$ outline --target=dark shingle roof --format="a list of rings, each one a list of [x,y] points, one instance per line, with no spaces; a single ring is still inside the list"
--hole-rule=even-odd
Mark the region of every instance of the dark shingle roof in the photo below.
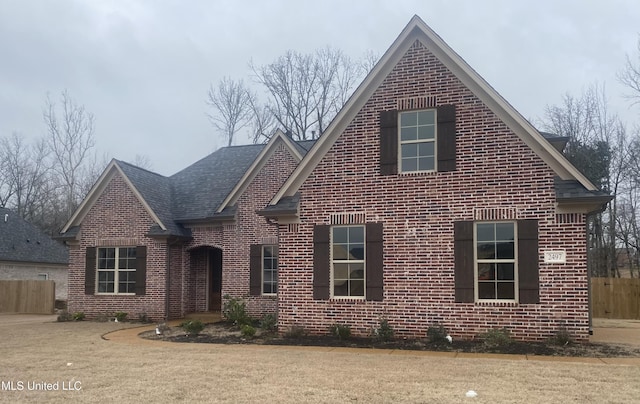
[[[6,208],[0,208],[0,261],[11,261],[37,263],[68,264],[68,251],[66,247],[60,243],[52,239],[41,231],[35,226],[21,218],[14,212]]]
[[[266,145],[249,145],[222,148],[170,177],[174,188],[173,207],[174,217],[178,220],[199,220],[213,217],[220,205],[240,180],[264,147]]]
[[[174,216],[172,210],[172,198],[173,188],[170,179],[161,175],[138,167],[122,161],[116,161],[119,166],[153,211],[167,228],[167,234],[174,235],[181,235],[188,236],[187,231],[181,226],[174,222]],[[153,234],[159,235],[164,232],[158,227],[157,231]]]
[[[570,201],[585,200],[602,201],[602,203],[608,202],[614,197],[607,192],[598,190],[599,191],[592,191],[588,190],[576,180],[563,180],[558,177],[554,177],[554,184],[557,201]]]

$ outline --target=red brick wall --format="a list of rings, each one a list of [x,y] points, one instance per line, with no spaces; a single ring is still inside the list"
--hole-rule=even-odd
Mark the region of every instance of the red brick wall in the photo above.
[[[355,334],[367,335],[382,317],[387,318],[399,336],[424,337],[429,326],[439,322],[448,328],[453,336],[469,338],[490,328],[507,327],[518,339],[544,339],[564,326],[576,339],[586,339],[588,334],[585,222],[584,215],[576,215],[574,223],[563,224],[556,221],[553,171],[513,133],[423,46],[416,42],[384,81],[301,187],[300,226],[280,225],[280,270],[279,325],[282,332],[294,325],[303,325],[309,332],[321,334],[333,323],[349,324]],[[479,209],[507,208],[518,219],[539,219],[540,285],[540,304],[490,304],[454,303],[453,222],[474,219]],[[355,300],[312,300],[313,254],[312,233],[314,224],[330,224],[330,214],[343,212],[364,212],[367,222],[384,222],[384,300],[379,302]],[[380,176],[379,171],[379,111],[398,109],[398,99],[434,95],[437,105],[456,104],[457,170],[450,172]],[[551,265],[542,263],[542,252],[550,248],[567,250],[567,263]]]
[[[166,244],[157,242],[145,236],[154,221],[120,176],[116,175],[109,183],[104,191],[90,210],[82,222],[79,245],[71,247],[70,254],[68,311],[73,312],[83,311],[89,319],[101,316],[113,317],[113,313],[120,311],[127,312],[130,319],[136,319],[142,312],[157,321],[165,318],[166,261],[167,253]],[[85,253],[87,247],[114,246],[142,246],[147,246],[147,271],[146,294],[140,296],[118,295],[85,295]]]
[[[283,145],[276,147],[268,161],[250,183],[237,202],[236,222],[221,226],[192,227],[193,240],[185,246],[186,255],[192,257],[191,252],[199,247],[214,247],[223,249],[222,294],[242,299],[246,302],[249,314],[257,318],[267,313],[275,313],[277,309],[276,297],[262,296],[249,296],[249,245],[254,244],[261,244],[272,239],[277,241],[277,226],[268,224],[265,218],[256,214],[256,210],[264,208],[297,165],[297,161]],[[192,311],[205,311],[207,300],[203,300],[206,295],[206,268],[197,268],[192,261],[186,263],[189,274],[189,299],[196,299],[187,304]]]

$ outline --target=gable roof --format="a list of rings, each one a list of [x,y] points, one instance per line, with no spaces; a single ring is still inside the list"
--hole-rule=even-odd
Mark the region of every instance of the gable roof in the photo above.
[[[35,263],[68,264],[68,251],[66,247],[60,243],[52,239],[34,225],[21,218],[14,212],[6,208],[0,208],[0,261],[10,261]]]
[[[597,191],[596,187],[576,168],[519,113],[451,48],[421,19],[415,15],[374,67],[347,102],[297,168],[270,202],[270,205],[276,205],[285,197],[293,197],[306,179],[383,81],[417,39],[426,47],[472,92],[489,108],[547,164],[551,167],[562,180],[575,180],[588,191]]]
[[[296,160],[300,161],[313,141],[296,143],[279,130],[267,144],[235,146],[221,148],[186,168],[169,177],[164,176],[119,160],[113,159],[102,174],[74,214],[64,227],[60,239],[76,239],[81,222],[102,193],[113,176],[119,173],[132,191],[156,223],[147,233],[151,236],[167,236],[190,237],[190,232],[181,224],[193,222],[206,222],[214,220],[229,220],[234,218],[236,201],[261,168],[265,165],[276,148],[282,145],[287,148]]]

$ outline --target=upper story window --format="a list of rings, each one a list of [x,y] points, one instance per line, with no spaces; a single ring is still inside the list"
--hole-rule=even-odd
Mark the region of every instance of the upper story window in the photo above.
[[[478,300],[517,300],[517,262],[516,227],[514,222],[497,222],[489,223],[481,222],[476,224],[476,235],[475,239],[476,253],[476,295]]]
[[[436,134],[437,130],[436,109],[431,110],[413,111],[400,113],[400,148],[401,172],[430,171],[436,170]]]
[[[97,253],[97,293],[114,294],[134,294],[136,283],[136,247],[99,247]]]

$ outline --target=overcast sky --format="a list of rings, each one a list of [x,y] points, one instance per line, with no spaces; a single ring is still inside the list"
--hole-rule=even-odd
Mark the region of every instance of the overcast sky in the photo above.
[[[540,118],[547,104],[558,104],[564,93],[580,94],[583,88],[597,81],[605,84],[612,107],[630,124],[639,118],[638,108],[631,110],[615,77],[624,65],[626,54],[635,55],[640,25],[640,0],[535,0],[524,1],[502,0],[481,1],[421,0],[304,1],[300,0],[225,1],[205,0],[120,0],[0,0],[0,137],[17,132],[30,139],[45,135],[42,113],[47,91],[56,99],[65,88],[75,100],[95,115],[98,153],[124,160],[133,160],[135,155],[147,155],[153,170],[169,176],[225,144],[208,120],[205,100],[209,86],[225,76],[251,81],[248,60],[265,65],[290,49],[306,53],[325,46],[336,47],[355,59],[370,50],[381,56],[416,13],[526,118]]]

